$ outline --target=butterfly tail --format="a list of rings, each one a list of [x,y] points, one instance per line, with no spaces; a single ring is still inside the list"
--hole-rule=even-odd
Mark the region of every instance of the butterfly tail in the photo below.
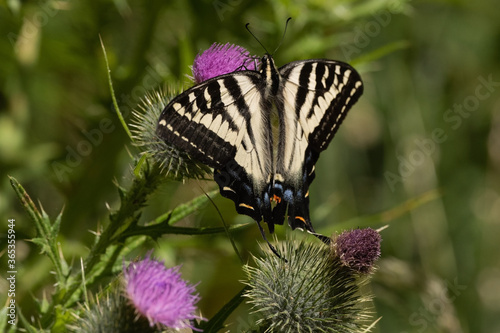
[[[293,205],[289,205],[288,212],[288,223],[292,229],[299,229],[304,230],[308,232],[313,235],[327,245],[330,245],[331,240],[330,238],[315,231],[310,220],[308,206],[309,208],[309,200],[306,198],[305,202],[296,201]]]

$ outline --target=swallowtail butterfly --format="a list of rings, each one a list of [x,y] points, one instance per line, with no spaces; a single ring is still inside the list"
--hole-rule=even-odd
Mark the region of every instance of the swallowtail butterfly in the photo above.
[[[214,168],[214,179],[219,184],[221,195],[234,201],[238,213],[248,215],[256,221],[265,240],[266,236],[259,222],[264,221],[272,234],[275,224],[282,225],[287,214],[289,227],[305,229],[327,242],[327,237],[316,234],[309,218],[309,187],[315,176],[315,164],[321,152],[326,149],[349,110],[362,94],[363,86],[360,76],[349,64],[325,59],[296,61],[277,68],[271,55],[266,53],[262,58],[259,71],[243,70],[212,78],[185,91],[170,101],[160,115],[156,133],[160,138],[186,152],[192,157],[209,166]]]

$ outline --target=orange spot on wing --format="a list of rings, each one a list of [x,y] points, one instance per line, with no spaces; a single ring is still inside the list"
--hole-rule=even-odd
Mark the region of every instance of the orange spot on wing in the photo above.
[[[296,216],[295,219],[299,219],[300,220],[305,224],[306,224],[306,220],[302,217],[298,216]]]
[[[273,201],[277,203],[280,203],[282,199],[282,198],[276,195],[272,195],[274,196],[271,198],[271,201]]]

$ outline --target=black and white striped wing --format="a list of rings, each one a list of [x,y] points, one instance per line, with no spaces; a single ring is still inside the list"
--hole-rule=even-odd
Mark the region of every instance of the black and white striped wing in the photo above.
[[[278,112],[280,116],[281,135],[277,158],[274,190],[274,194],[283,199],[281,204],[275,207],[275,219],[279,219],[284,212],[286,204],[288,204],[289,225],[293,228],[304,228],[312,232],[314,231],[309,219],[309,186],[314,178],[314,168],[320,152],[326,149],[352,105],[356,102],[363,92],[363,86],[359,74],[349,65],[341,62],[329,60],[307,60],[292,62],[279,68],[281,83],[281,88],[278,99],[282,101],[278,107]]]
[[[157,128],[157,133],[159,137],[187,153],[192,157],[215,169],[214,177],[220,187],[221,193],[235,202],[239,213],[249,215],[259,222],[262,216],[259,208],[261,204],[258,198],[269,181],[273,163],[270,138],[271,134],[269,119],[267,115],[269,111],[265,109],[269,103],[263,100],[264,81],[261,73],[254,71],[241,71],[209,79],[187,90],[172,100],[161,113]]]

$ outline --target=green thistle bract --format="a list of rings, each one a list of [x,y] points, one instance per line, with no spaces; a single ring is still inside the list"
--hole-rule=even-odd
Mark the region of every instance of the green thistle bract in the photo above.
[[[147,94],[143,99],[139,105],[139,110],[133,111],[133,119],[131,124],[134,140],[134,144],[150,157],[153,162],[158,165],[161,171],[169,178],[175,180],[182,180],[186,178],[202,178],[207,174],[211,173],[211,169],[192,158],[186,153],[167,143],[156,135],[156,130],[157,124],[160,114],[168,103],[176,94],[167,92],[164,90],[159,90]]]
[[[365,304],[371,297],[360,295],[359,289],[367,280],[358,278],[336,258],[331,256],[328,248],[321,244],[313,244],[301,242],[289,241],[280,243],[278,249],[288,262],[284,261],[273,254],[267,252],[262,259],[255,258],[256,267],[244,266],[249,280],[245,283],[251,288],[245,295],[253,306],[254,311],[262,317],[257,324],[267,332],[340,332],[344,333],[365,332],[367,328],[367,321],[370,317]]]
[[[144,317],[138,316],[135,309],[119,290],[114,292],[106,293],[104,297],[98,298],[89,305],[85,305],[83,313],[78,319],[76,323],[68,327],[69,331],[75,333],[86,333],[90,332],[103,333],[132,333],[139,332],[150,333],[161,332],[155,327],[151,327],[148,320]]]

